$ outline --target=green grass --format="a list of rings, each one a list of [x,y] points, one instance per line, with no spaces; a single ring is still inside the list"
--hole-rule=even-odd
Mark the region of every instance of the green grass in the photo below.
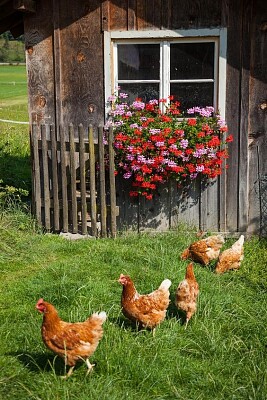
[[[218,276],[210,269],[195,265],[195,273],[200,286],[200,293],[197,312],[185,330],[174,304],[174,294],[179,281],[183,278],[187,262],[180,260],[180,252],[196,237],[191,233],[172,232],[153,236],[129,234],[116,239],[84,240],[72,242],[55,235],[45,235],[36,232],[34,222],[26,215],[17,211],[13,213],[3,214],[0,224],[0,269],[1,273],[0,294],[0,383],[0,397],[10,399],[80,399],[140,399],[144,400],[175,399],[252,399],[263,400],[267,397],[266,364],[267,323],[266,304],[267,242],[253,239],[245,243],[245,257],[241,270]],[[91,360],[97,365],[91,375],[86,377],[86,367],[82,364],[74,372],[70,380],[64,381],[59,377],[64,373],[64,363],[42,344],[40,329],[42,317],[33,307],[40,297],[54,303],[63,319],[73,321],[84,320],[91,312],[105,310],[109,318],[104,325],[104,336]],[[172,280],[171,293],[171,302],[166,319],[156,331],[155,337],[148,331],[136,331],[123,316],[120,309],[121,286],[116,282],[121,272],[131,275],[140,293],[151,292],[166,276]],[[228,240],[226,247],[233,241]]]
[[[13,206],[0,212],[0,398],[27,400],[88,400],[92,399],[111,400],[211,400],[267,400],[266,360],[267,352],[267,322],[266,305],[267,241],[254,238],[245,242],[245,257],[240,270],[219,276],[215,275],[212,269],[195,265],[195,273],[200,286],[200,293],[197,312],[185,330],[174,304],[174,295],[177,285],[184,276],[186,262],[180,260],[181,251],[195,238],[193,232],[176,231],[152,236],[129,234],[122,235],[115,240],[108,239],[68,241],[56,235],[44,235],[33,219],[20,207]],[[104,325],[104,336],[91,360],[97,365],[91,375],[87,377],[85,364],[76,368],[71,378],[66,381],[60,378],[65,371],[63,362],[46,348],[41,339],[41,316],[35,309],[35,305],[40,296],[55,304],[63,320],[83,321],[91,312],[105,310],[109,318]],[[150,292],[157,287],[164,278],[172,279],[170,304],[167,317],[153,337],[149,331],[136,331],[123,316],[120,309],[121,286],[116,282],[121,272],[131,275],[140,293]],[[0,178],[7,184],[28,189],[31,185],[28,126],[0,123]],[[20,104],[15,90],[13,96],[2,98],[0,113],[1,119],[27,120],[27,99],[25,94]],[[228,240],[224,247],[229,247],[233,240]]]
[[[0,121],[0,177],[3,181],[4,185],[9,185],[31,191],[31,176],[30,155],[29,132],[29,126],[26,125]],[[27,98],[26,71],[26,66],[0,66],[0,119],[6,120],[28,122]],[[16,85],[5,84],[6,81],[10,82],[14,81]]]
[[[26,67],[23,65],[0,65],[0,108],[6,105],[8,100],[12,104],[16,103],[17,104],[25,104],[25,98],[27,103],[27,86]]]

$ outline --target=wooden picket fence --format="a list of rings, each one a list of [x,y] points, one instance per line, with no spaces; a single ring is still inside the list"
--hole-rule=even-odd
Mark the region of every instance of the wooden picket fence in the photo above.
[[[49,232],[67,232],[98,237],[116,236],[116,217],[118,213],[118,207],[116,207],[116,197],[114,167],[113,132],[111,127],[108,134],[107,143],[103,138],[103,127],[98,127],[98,138],[94,138],[92,125],[87,130],[80,124],[76,130],[72,124],[65,131],[62,127],[56,130],[54,125],[45,124],[41,125],[32,124],[31,131],[32,170],[33,184],[33,211],[39,223]],[[106,156],[109,160],[108,167],[106,163]]]

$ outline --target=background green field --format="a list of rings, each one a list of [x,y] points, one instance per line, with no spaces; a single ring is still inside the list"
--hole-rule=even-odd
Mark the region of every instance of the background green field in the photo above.
[[[7,107],[13,105],[20,104],[27,105],[27,86],[26,65],[0,65],[0,108]]]
[[[25,124],[19,124],[11,122],[2,122],[1,119],[18,122],[28,122],[28,116],[27,79],[25,65],[0,65],[0,178],[3,182],[3,185],[8,185],[18,188],[22,188],[30,192],[31,188],[30,146],[29,139],[29,126]]]

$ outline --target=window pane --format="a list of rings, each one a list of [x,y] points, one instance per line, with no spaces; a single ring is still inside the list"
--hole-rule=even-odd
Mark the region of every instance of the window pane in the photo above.
[[[203,83],[175,83],[171,84],[170,93],[172,96],[173,94],[175,99],[181,102],[180,110],[185,111],[189,108],[197,106],[203,107],[210,106],[214,106],[213,101],[213,91],[214,87],[213,83]]]
[[[119,82],[120,92],[124,92],[128,94],[129,96],[127,100],[127,102],[128,102],[132,103],[137,97],[142,99],[145,103],[152,99],[159,99],[159,84],[153,83],[146,83],[126,84],[127,83],[120,84]]]
[[[214,43],[176,43],[170,45],[171,71],[171,80],[186,79],[214,79]]]
[[[118,44],[118,80],[158,80],[160,76],[160,44]]]

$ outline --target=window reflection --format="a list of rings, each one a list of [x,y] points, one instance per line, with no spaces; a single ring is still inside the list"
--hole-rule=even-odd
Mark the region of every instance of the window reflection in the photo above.
[[[121,90],[119,91],[127,93],[129,96],[126,101],[131,103],[137,98],[141,98],[143,102],[147,102],[150,100],[155,99],[159,99],[159,84],[149,83],[142,83],[130,84],[124,83],[119,85]]]
[[[179,43],[171,44],[170,47],[171,60],[170,64],[171,80],[186,79],[213,79],[214,75],[214,43],[208,43]]]
[[[151,80],[155,79],[158,80],[160,76],[160,48],[159,44],[118,44],[118,80]]]
[[[196,106],[204,107],[213,105],[213,96],[214,84],[205,82],[193,83],[172,83],[170,90],[171,95],[174,95],[176,101],[177,100],[181,102],[180,110],[185,111],[189,108]]]

